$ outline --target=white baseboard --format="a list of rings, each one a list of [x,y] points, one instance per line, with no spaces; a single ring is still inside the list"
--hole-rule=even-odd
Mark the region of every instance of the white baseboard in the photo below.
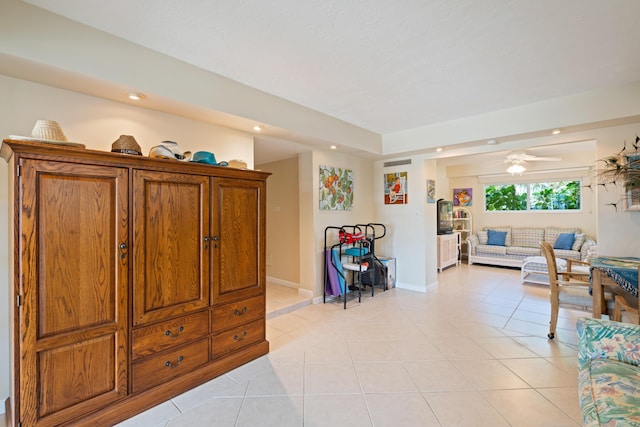
[[[306,289],[300,288],[298,283],[292,282],[277,278],[271,277],[267,277],[267,282],[295,289],[297,290],[299,295],[309,298],[313,298],[313,291]]]
[[[426,287],[422,286],[415,285],[403,283],[396,281],[396,286],[397,288],[409,290],[424,293],[426,292]]]

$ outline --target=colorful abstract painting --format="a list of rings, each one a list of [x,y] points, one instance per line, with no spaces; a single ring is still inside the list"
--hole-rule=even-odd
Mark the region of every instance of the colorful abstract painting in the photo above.
[[[320,196],[320,210],[352,210],[354,193],[353,170],[338,168],[327,166],[320,166],[320,174],[319,178],[320,184],[319,192]]]

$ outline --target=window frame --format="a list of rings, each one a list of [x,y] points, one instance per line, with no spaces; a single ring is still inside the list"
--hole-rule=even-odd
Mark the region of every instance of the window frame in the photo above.
[[[583,182],[583,178],[553,178],[549,179],[513,182],[499,182],[483,183],[483,208],[485,213],[547,213],[551,212],[558,213],[579,213],[583,211],[584,201]],[[579,209],[531,209],[531,194],[532,186],[539,184],[559,183],[561,182],[567,183],[570,182],[577,182],[579,191]],[[502,187],[510,185],[522,185],[526,187],[526,208],[521,210],[491,210],[487,209],[487,187]]]

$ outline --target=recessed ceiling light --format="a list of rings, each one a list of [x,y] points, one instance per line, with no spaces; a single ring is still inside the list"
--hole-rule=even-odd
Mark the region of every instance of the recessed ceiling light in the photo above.
[[[337,146],[335,145],[331,145],[330,148],[332,150],[336,150],[337,148]]]
[[[140,100],[146,97],[145,96],[145,95],[141,93],[135,92],[130,92],[128,95],[129,99],[134,100]]]
[[[260,132],[262,129],[263,128],[259,125],[255,125],[253,128],[254,131]]]
[[[491,139],[487,141],[488,146],[489,145],[493,145],[497,143],[498,142],[494,139]]]
[[[442,147],[438,147],[437,149],[436,147],[436,152],[440,152],[444,149]]]
[[[553,135],[556,135],[562,132],[561,131],[560,129],[554,129],[552,132]]]

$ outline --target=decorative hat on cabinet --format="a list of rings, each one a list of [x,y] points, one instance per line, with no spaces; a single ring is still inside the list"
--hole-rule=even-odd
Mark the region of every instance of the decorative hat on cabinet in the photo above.
[[[161,141],[163,142],[159,145],[152,147],[149,154],[149,157],[154,158],[169,159],[173,160],[188,161],[191,155],[191,151],[182,152],[179,147],[177,142],[171,141]]]
[[[9,136],[10,139],[34,142],[49,143],[49,144],[62,145],[84,148],[84,144],[69,142],[60,125],[57,121],[40,119],[36,121],[31,133],[31,137],[12,135]]]
[[[218,166],[228,166],[227,161],[217,162],[214,154],[210,152],[206,151],[199,151],[194,153],[190,162],[194,162],[206,164]]]
[[[112,148],[111,152],[134,155],[142,155],[141,148],[133,136],[127,135],[120,135],[120,137],[112,144]]]

